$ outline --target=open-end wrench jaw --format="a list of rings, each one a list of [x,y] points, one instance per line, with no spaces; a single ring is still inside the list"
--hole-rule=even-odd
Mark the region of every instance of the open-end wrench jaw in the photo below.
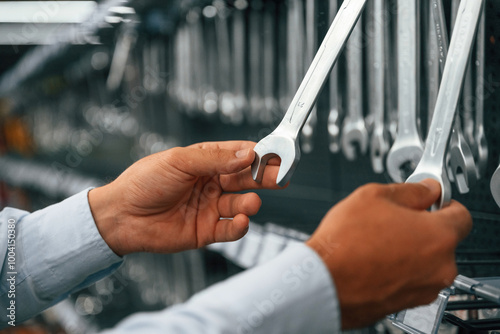
[[[367,151],[368,147],[368,134],[363,121],[359,120],[354,122],[348,121],[344,122],[343,133],[344,133],[341,139],[341,144],[343,153],[348,160],[352,161],[357,158],[358,154],[365,155]]]
[[[453,177],[459,193],[464,194],[469,192],[470,188],[476,184],[477,178],[477,171],[472,153],[462,134],[458,133],[454,128],[451,138],[449,150],[450,156],[450,166]]]
[[[451,200],[452,194],[451,184],[446,173],[445,169],[441,167],[419,164],[413,173],[407,178],[406,183],[417,183],[422,181],[426,179],[433,179],[439,182],[441,189],[441,195],[439,199],[431,206],[430,211],[436,211],[450,204]]]
[[[281,187],[285,186],[290,180],[300,159],[300,149],[297,141],[288,136],[283,136],[276,134],[274,132],[269,135],[258,142],[254,149],[255,157],[251,167],[252,175],[253,179],[257,182],[262,182],[264,171],[268,161],[275,157],[279,157],[281,162],[276,182]]]

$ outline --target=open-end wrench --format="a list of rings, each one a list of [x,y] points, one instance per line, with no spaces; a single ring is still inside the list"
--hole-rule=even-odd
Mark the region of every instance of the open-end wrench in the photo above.
[[[366,154],[368,146],[368,135],[363,114],[363,84],[362,33],[361,19],[356,25],[346,45],[347,79],[347,109],[343,124],[341,138],[341,146],[344,156],[351,161],[357,159],[358,153],[362,155]]]
[[[334,65],[331,71],[330,75],[329,100],[330,110],[328,118],[329,149],[331,153],[338,153],[340,150],[340,139],[341,115],[341,104],[338,83],[338,69],[337,65]],[[329,0],[329,20],[330,24],[334,20],[338,10],[338,4],[337,0]]]
[[[458,111],[456,114],[449,145],[447,166],[448,170],[448,176],[451,181],[455,183],[459,192],[463,194],[468,193],[471,187],[474,186],[477,180],[477,172],[472,153],[469,146],[464,137],[461,125],[460,114]],[[452,27],[454,26],[459,7],[460,0],[452,0]],[[444,13],[438,13],[440,20],[444,21]],[[443,52],[446,57],[447,55],[447,48],[443,47]],[[467,78],[467,70],[464,80],[464,82]],[[470,67],[470,62],[468,59],[468,67]],[[442,62],[440,66],[445,66]],[[447,43],[442,44],[447,46]],[[447,41],[443,39],[445,43]]]
[[[500,164],[492,176],[490,183],[490,189],[493,197],[498,206],[500,207]]]
[[[477,52],[476,59],[476,78],[475,101],[475,144],[473,147],[473,154],[475,159],[478,172],[478,179],[485,175],[488,159],[488,145],[484,129],[484,90],[485,56],[485,10],[483,7],[480,23],[478,28],[476,52]]]
[[[426,34],[427,38],[426,62],[427,66],[427,98],[428,102],[427,106],[428,110],[427,118],[428,120],[426,130],[428,131],[432,119],[439,88],[440,75],[439,58],[439,47],[434,15],[433,3],[430,3],[428,7],[427,24]]]
[[[384,15],[385,8],[384,4],[384,0],[374,0],[373,5],[372,19],[373,25],[373,37],[370,42],[371,56],[371,63],[369,64],[370,82],[370,105],[373,111],[374,119],[374,127],[371,140],[371,151],[370,149],[372,168],[375,173],[381,173],[385,170],[384,165],[385,156],[389,150],[389,146],[385,136],[384,121],[385,107],[384,98],[385,92],[384,88],[385,82],[385,48]]]
[[[309,66],[312,62],[317,46],[316,10],[316,0],[306,0],[306,43],[305,66]],[[314,130],[317,122],[317,110],[316,106],[314,106],[308,117],[301,131],[301,146],[304,153],[310,153],[313,149]]]
[[[331,69],[338,57],[358,19],[365,5],[367,0],[345,0],[340,9],[334,21],[330,27],[317,53],[287,111],[279,126],[269,135],[258,142],[254,149],[256,156],[252,166],[252,175],[255,181],[261,182],[267,161],[271,158],[277,156],[281,158],[281,163],[277,178],[277,184],[283,186],[289,181],[300,159],[300,149],[298,143],[298,135],[306,120],[328,76]]]
[[[417,7],[420,1],[414,0],[398,0],[398,16],[397,23],[398,31],[397,42],[398,54],[397,58],[398,68],[398,131],[396,139],[389,152],[387,158],[387,171],[394,182],[403,182],[409,170],[412,172],[420,160],[423,153],[423,144],[419,133],[417,121],[417,115],[419,103],[418,98],[419,77],[418,58],[418,41],[417,37],[419,12]]]
[[[426,141],[425,151],[416,169],[406,182],[419,182],[427,178],[433,178],[441,184],[441,196],[437,203],[433,204],[431,210],[440,209],[451,201],[451,186],[444,167],[444,163],[447,146],[449,141],[466,69],[468,59],[470,55],[484,0],[462,0],[459,8],[447,58],[433,117]]]

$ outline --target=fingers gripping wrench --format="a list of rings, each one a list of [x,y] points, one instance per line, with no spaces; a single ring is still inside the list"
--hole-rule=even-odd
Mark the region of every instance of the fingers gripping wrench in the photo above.
[[[320,91],[359,17],[365,5],[367,0],[345,0],[327,33],[287,111],[283,119],[279,125],[271,134],[259,141],[254,149],[256,156],[252,166],[252,176],[257,182],[261,181],[267,161],[273,157],[280,156],[281,162],[276,183],[282,186],[290,180],[300,158],[300,149],[298,143],[298,136],[314,105]]]
[[[461,0],[447,59],[433,117],[427,138],[424,153],[416,169],[406,182],[419,182],[428,177],[437,180],[441,186],[441,199],[431,207],[434,211],[448,204],[451,199],[451,186],[444,167],[444,163],[447,146],[450,137],[462,85],[468,60],[470,55],[484,0]]]

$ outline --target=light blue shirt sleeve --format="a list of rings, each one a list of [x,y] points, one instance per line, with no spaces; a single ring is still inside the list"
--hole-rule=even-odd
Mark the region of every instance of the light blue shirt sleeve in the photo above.
[[[88,189],[61,202],[30,214],[28,212],[11,208],[5,208],[0,213],[0,259],[2,266],[0,277],[0,328],[19,323],[37,314],[48,307],[65,298],[71,293],[89,285],[110,273],[120,265],[122,259],[112,252],[100,235],[92,216],[87,197]]]
[[[244,334],[251,333],[285,333],[289,334],[318,333],[340,333],[340,313],[334,286],[329,272],[317,254],[305,244],[300,243],[289,248],[269,262],[244,272],[209,288],[193,297],[187,302],[159,312],[136,314],[119,323],[114,329],[106,331],[102,334],[135,333],[168,333],[173,334],[218,333]]]
[[[274,259],[213,286],[194,296],[187,302],[159,312],[136,314],[126,319],[105,334],[126,333],[288,333],[340,333],[340,313],[335,288],[328,270],[318,255],[302,242],[289,247]],[[0,290],[0,328],[9,326],[9,322],[20,323],[67,296],[109,274],[118,267],[122,259],[113,253],[101,237],[94,222],[87,199],[87,190],[54,205],[33,213],[7,208],[0,212],[0,259],[2,263]],[[15,311],[9,310],[13,302],[15,306]]]

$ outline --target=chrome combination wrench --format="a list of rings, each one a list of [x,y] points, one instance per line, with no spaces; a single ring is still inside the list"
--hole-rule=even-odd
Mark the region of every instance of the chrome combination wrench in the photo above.
[[[470,187],[476,184],[477,177],[476,168],[471,150],[464,137],[461,125],[460,114],[456,112],[448,150],[448,154],[446,164],[450,181],[454,182],[459,192],[463,194],[469,192]],[[440,27],[444,27],[445,17],[442,7],[441,0],[434,0],[434,3],[440,3],[434,7],[434,16],[436,27],[438,38],[442,40],[440,53],[447,58],[448,50],[448,36],[445,28],[440,29]],[[452,26],[454,26],[459,8],[459,1],[452,0]],[[440,64],[441,73],[443,73],[446,60],[442,60]],[[467,78],[467,71],[464,80],[464,82]]]
[[[409,171],[412,172],[420,160],[424,150],[417,123],[419,74],[418,61],[418,41],[417,37],[418,25],[418,0],[398,0],[398,16],[397,23],[398,35],[397,33],[398,65],[398,131],[396,139],[389,152],[387,158],[387,171],[394,182],[403,182]]]
[[[441,186],[441,198],[431,206],[432,210],[440,209],[451,201],[451,186],[445,168],[445,158],[460,95],[469,56],[470,56],[476,31],[479,21],[484,0],[462,0],[460,4],[446,62],[435,109],[428,134],[424,153],[416,169],[406,182],[419,182],[427,178],[433,179],[439,182]]]
[[[352,161],[357,158],[359,152],[362,156],[366,153],[368,146],[368,134],[363,113],[363,73],[362,26],[361,21],[358,21],[346,45],[347,79],[347,108],[345,118],[343,124],[341,138],[341,148],[344,155],[348,160]]]
[[[258,142],[254,149],[256,155],[252,167],[252,177],[259,183],[262,179],[265,167],[269,159],[277,156],[281,158],[281,163],[276,181],[278,185],[284,186],[290,180],[300,158],[300,148],[298,142],[298,136],[317,99],[318,95],[357,21],[365,5],[368,0],[345,0],[329,29],[286,113],[282,121],[272,133]]]
[[[484,91],[485,57],[485,15],[485,9],[483,8],[477,34],[476,61],[476,88],[475,92],[476,96],[475,101],[475,126],[474,137],[475,137],[473,149],[473,154],[476,162],[478,173],[478,179],[485,175],[488,159],[488,145],[484,129]]]
[[[340,150],[340,130],[342,117],[341,116],[341,104],[338,83],[338,69],[337,65],[334,65],[330,74],[329,101],[330,109],[328,119],[329,148],[331,153],[338,153]],[[338,4],[337,0],[329,0],[329,23],[333,22],[337,13],[338,8]]]
[[[370,69],[370,105],[373,111],[374,119],[374,126],[371,139],[371,158],[372,168],[374,172],[379,174],[384,172],[384,164],[385,156],[390,148],[386,138],[384,126],[385,126],[384,117],[385,105],[384,100],[385,96],[385,54],[384,9],[384,0],[374,0],[372,8],[373,36],[370,46],[373,51],[370,52],[371,56]]]
[[[316,0],[306,0],[306,46],[307,44],[305,62],[308,66],[312,61],[317,48],[317,41],[316,4]],[[302,150],[306,153],[312,153],[314,146],[314,132],[317,121],[317,110],[316,106],[314,106],[304,125],[301,132],[301,144]]]

